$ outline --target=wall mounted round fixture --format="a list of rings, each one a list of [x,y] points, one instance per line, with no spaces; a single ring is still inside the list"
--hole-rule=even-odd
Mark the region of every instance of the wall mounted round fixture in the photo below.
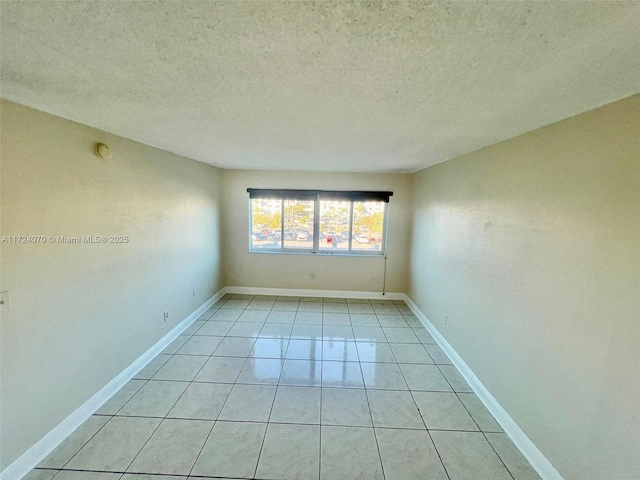
[[[112,154],[108,146],[104,144],[100,143],[97,143],[95,147],[95,152],[98,157],[107,160],[111,158]]]

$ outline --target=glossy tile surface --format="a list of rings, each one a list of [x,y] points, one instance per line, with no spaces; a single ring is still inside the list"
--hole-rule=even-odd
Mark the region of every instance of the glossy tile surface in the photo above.
[[[321,339],[290,339],[286,353],[286,359],[309,360],[316,360],[314,361],[322,360],[323,352],[323,343]]]
[[[166,419],[161,424],[127,470],[129,472],[186,475],[190,472],[197,458],[199,452],[206,440],[213,425],[212,421],[192,420]]]
[[[128,416],[151,417],[164,417],[178,400],[189,384],[185,382],[159,381],[152,380],[145,384],[117,413],[119,415]]]
[[[428,431],[388,429],[376,429],[376,435],[386,479],[391,480],[405,480],[425,478],[446,480],[448,478]]]
[[[283,297],[227,294],[203,314],[31,472],[27,480],[116,480],[179,480],[216,478],[301,479],[432,479],[499,478],[532,479],[538,477],[426,330],[402,301],[306,297]]]
[[[327,387],[341,387],[364,388],[361,366],[356,362],[322,361],[322,386]]]
[[[417,364],[432,364],[434,363],[427,351],[422,344],[391,343],[390,347],[398,363]]]
[[[415,404],[411,393],[407,391],[394,391],[372,390],[367,392],[370,407],[374,426],[377,427],[396,428],[419,429],[426,429],[419,411]]]
[[[321,479],[332,480],[349,480],[353,479],[370,480],[383,480],[382,466],[377,446],[374,430],[370,428],[334,426],[323,426],[321,442]]]
[[[194,381],[203,382],[211,382],[234,383],[238,377],[247,359],[231,357],[210,357],[197,374]]]
[[[321,402],[321,389],[317,387],[285,386],[278,386],[269,421],[279,423],[320,424]]]
[[[319,479],[320,446],[320,427],[307,425],[288,425],[271,423],[268,427],[257,469],[257,478],[274,479]]]
[[[218,421],[215,425],[191,473],[195,475],[218,477],[229,477],[252,478],[255,472],[267,425],[266,423],[247,423]]]
[[[268,422],[276,390],[276,386],[258,385],[244,385],[236,384],[233,388],[218,418],[222,420],[247,421],[256,422]]]
[[[422,364],[401,364],[399,366],[410,390],[423,391],[435,391],[448,392],[452,391],[451,387],[436,365]]]
[[[191,381],[192,381],[205,363],[209,357],[205,356],[197,356],[175,355],[151,378],[155,380]]]
[[[434,431],[430,433],[447,472],[452,480],[475,480],[480,478],[484,479],[507,480],[512,479],[512,477],[482,433],[473,432]]]
[[[155,431],[162,420],[153,418],[113,417],[65,466],[65,468],[80,470],[111,471],[124,472]]]
[[[371,427],[372,423],[370,410],[366,392],[362,389],[330,388],[324,388],[322,391],[322,418],[321,423],[324,425],[332,425],[355,426]]]
[[[223,339],[225,337],[209,336],[200,335],[202,336],[192,336],[178,351],[179,354],[188,355],[211,355],[215,350]]]
[[[232,387],[232,384],[198,383],[191,383],[186,389],[182,395],[172,408],[167,417],[172,418],[193,419],[216,420],[227,399]]]
[[[287,385],[305,385],[309,386],[320,385],[321,383],[322,362],[316,361],[289,359],[285,359],[282,374],[281,372],[280,384]]]
[[[356,345],[358,352],[359,359],[361,362],[376,363],[396,363],[396,358],[389,344],[377,342],[363,342],[357,341]]]
[[[396,390],[408,390],[407,384],[401,371],[398,365],[389,363],[362,363],[362,372],[365,384],[367,388],[375,389]]]
[[[249,358],[246,361],[237,379],[237,383],[250,384],[256,384],[277,385],[279,382],[283,365],[283,360],[276,358]]]
[[[254,344],[250,356],[257,358],[264,358],[281,359],[286,357],[289,345],[289,339],[275,337],[275,338],[270,337],[268,338],[258,338]]]
[[[349,341],[335,340],[337,341],[323,341],[323,360],[348,362],[346,361],[357,362],[358,360],[358,355],[355,342]]]
[[[452,393],[434,392],[414,392],[413,396],[428,429],[450,430],[478,431],[478,427],[456,394]]]

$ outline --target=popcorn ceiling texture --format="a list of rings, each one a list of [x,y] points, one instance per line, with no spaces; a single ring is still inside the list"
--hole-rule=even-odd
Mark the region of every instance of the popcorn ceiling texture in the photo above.
[[[640,3],[634,2],[286,2],[276,1],[254,2],[1,2],[1,97],[223,168],[344,171],[414,171],[640,92]]]

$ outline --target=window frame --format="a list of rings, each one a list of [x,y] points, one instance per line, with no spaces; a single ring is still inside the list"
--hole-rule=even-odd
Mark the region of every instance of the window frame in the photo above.
[[[280,190],[252,189],[246,189],[250,193],[249,204],[249,253],[276,253],[342,256],[386,257],[389,208],[389,198],[394,192],[331,191],[301,190]],[[320,248],[320,206],[322,201],[338,201],[349,202],[349,231],[348,246],[346,250],[342,249],[334,251]],[[353,250],[354,203],[362,203],[376,201],[383,202],[383,221],[380,250]],[[254,248],[253,229],[253,202],[254,198],[262,198],[274,200],[279,200],[281,212],[280,227],[281,235],[279,247],[269,248]],[[286,248],[285,243],[285,200],[313,201],[313,240],[311,248]],[[252,192],[257,192],[256,196],[252,196]]]

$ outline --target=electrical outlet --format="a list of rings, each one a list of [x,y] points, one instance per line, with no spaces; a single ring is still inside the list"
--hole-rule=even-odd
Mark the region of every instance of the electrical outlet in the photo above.
[[[164,321],[166,322],[168,320],[169,316],[169,312],[164,312]]]
[[[443,320],[445,325],[449,324],[448,323],[448,315],[446,314],[444,314],[444,320]]]
[[[193,295],[194,296],[196,296],[196,289],[194,288],[192,289]]]
[[[208,288],[211,289],[212,287],[212,282],[211,278],[208,282]]]
[[[309,278],[310,280],[314,280],[315,278],[315,274],[313,273],[309,273]]]

